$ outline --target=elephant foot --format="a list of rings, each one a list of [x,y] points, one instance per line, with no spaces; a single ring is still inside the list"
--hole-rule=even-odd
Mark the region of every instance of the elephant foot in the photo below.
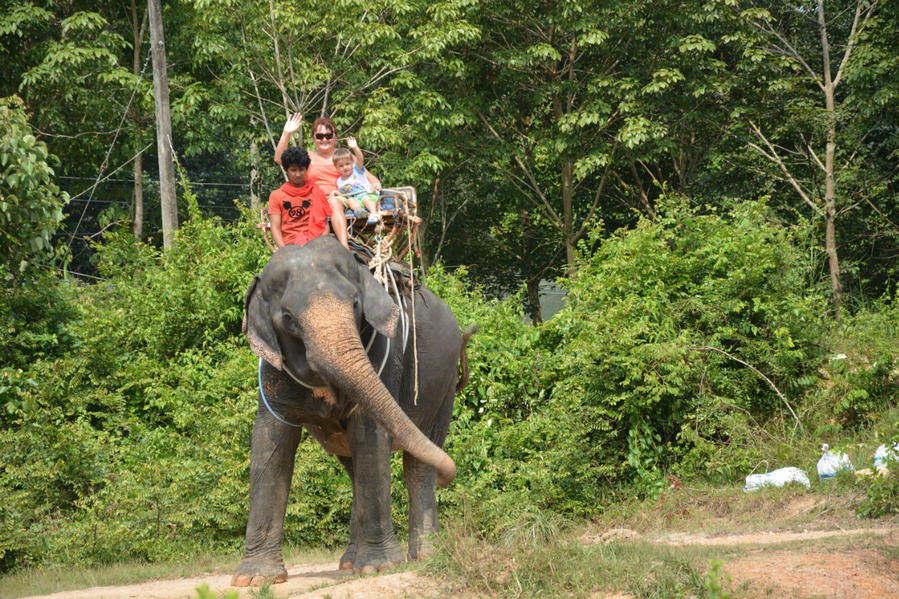
[[[261,562],[245,559],[240,565],[231,580],[231,586],[240,587],[258,587],[267,584],[276,584],[285,582],[287,579],[287,571],[282,563]]]
[[[367,546],[361,545],[357,548],[353,559],[346,562],[347,570],[350,566],[355,574],[371,574],[397,566],[405,562],[405,556],[398,542],[394,538],[392,542],[376,546]],[[343,570],[345,563],[343,557],[340,564]]]
[[[356,548],[354,543],[351,543],[343,555],[340,559],[339,564],[339,570],[343,571],[346,570],[352,570],[354,566],[354,563]]]
[[[276,584],[285,582],[287,579],[287,574],[272,577],[268,577],[259,575],[252,576],[244,574],[236,574],[232,577],[231,586],[238,587],[260,587],[266,584]]]

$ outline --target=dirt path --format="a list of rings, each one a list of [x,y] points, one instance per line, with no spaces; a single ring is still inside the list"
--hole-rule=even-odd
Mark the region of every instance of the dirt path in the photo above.
[[[396,572],[382,575],[360,578],[338,571],[338,563],[302,564],[288,567],[288,581],[271,587],[276,597],[301,597],[305,599],[336,599],[351,598],[367,599],[401,597],[438,597],[439,588],[426,578],[412,571]],[[221,597],[222,593],[232,589],[230,585],[231,575],[210,574],[193,577],[169,580],[156,580],[132,585],[112,587],[97,587],[74,591],[67,591],[35,597],[46,599],[180,599],[197,597],[197,587],[205,583],[216,597]],[[238,591],[241,599],[250,597],[250,589],[233,589]]]
[[[750,547],[749,554],[726,562],[724,568],[738,597],[757,598],[774,596],[821,597],[836,599],[890,599],[899,596],[899,562],[885,563],[881,555],[866,549],[823,551],[809,551],[808,541],[839,538],[877,538],[899,547],[899,527],[883,527],[792,532],[766,532],[696,534],[680,533],[646,536],[629,529],[610,529],[601,534],[581,537],[581,543],[592,544],[639,540],[668,545],[704,545]],[[288,568],[288,581],[271,587],[275,597],[299,597],[305,599],[396,599],[412,597],[427,599],[450,599],[439,583],[413,570],[359,578],[337,570],[337,563],[295,564]],[[41,596],[32,599],[184,599],[197,597],[197,587],[205,582],[217,598],[230,588],[230,574],[207,574],[189,578],[151,581],[139,584],[115,587],[100,587]],[[597,594],[594,599],[628,599],[626,592],[612,595]],[[771,544],[799,544],[792,550],[789,546],[767,549]],[[239,589],[240,599],[251,597],[249,589]]]

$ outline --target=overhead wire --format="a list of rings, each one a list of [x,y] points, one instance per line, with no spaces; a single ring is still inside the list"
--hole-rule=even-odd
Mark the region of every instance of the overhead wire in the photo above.
[[[108,164],[109,158],[121,131],[129,110],[140,84],[143,79],[144,73],[152,55],[151,48],[148,48],[147,56],[138,78],[135,84],[128,102],[123,112],[114,136],[110,144],[103,161],[100,166],[96,180],[90,190],[90,194],[87,202],[84,207],[74,230],[69,239],[68,245],[70,248],[83,220],[91,200],[105,170]],[[147,145],[138,155],[144,151],[150,144]]]

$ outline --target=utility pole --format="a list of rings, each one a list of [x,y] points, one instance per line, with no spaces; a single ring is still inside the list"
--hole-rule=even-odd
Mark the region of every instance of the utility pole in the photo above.
[[[174,232],[178,227],[177,202],[175,188],[169,96],[162,17],[161,0],[148,0],[148,7],[151,37],[157,138],[157,152],[159,167],[160,191],[164,249],[169,250],[173,246]]]

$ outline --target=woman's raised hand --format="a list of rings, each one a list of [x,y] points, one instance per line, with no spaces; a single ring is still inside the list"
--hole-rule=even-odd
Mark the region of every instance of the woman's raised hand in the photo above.
[[[302,116],[300,112],[296,112],[287,120],[284,126],[283,132],[288,134],[292,134],[301,128],[302,124]]]

